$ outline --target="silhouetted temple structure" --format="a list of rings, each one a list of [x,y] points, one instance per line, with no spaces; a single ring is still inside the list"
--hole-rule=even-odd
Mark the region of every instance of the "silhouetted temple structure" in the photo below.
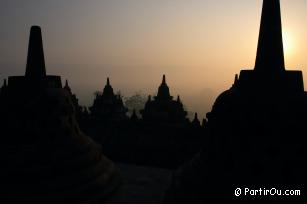
[[[254,189],[264,188],[269,189],[273,188],[286,189],[306,189],[307,181],[307,169],[306,165],[307,157],[307,141],[306,137],[307,129],[307,95],[304,91],[302,71],[289,71],[285,70],[283,49],[280,4],[279,0],[263,0],[263,6],[256,61],[254,70],[242,70],[240,76],[236,76],[235,82],[231,88],[223,93],[216,99],[211,112],[207,114],[208,121],[205,126],[207,134],[204,149],[196,158],[179,169],[174,176],[172,186],[166,198],[166,203],[204,203],[213,199],[235,199],[235,189],[248,187]],[[273,199],[285,198],[281,196]]]
[[[33,26],[30,33],[30,37],[26,70],[25,76],[12,76],[8,78],[8,83],[4,86],[6,91],[1,90],[0,111],[1,146],[0,153],[1,167],[0,171],[2,195],[1,199],[6,201],[2,203],[88,203],[103,198],[111,192],[118,186],[120,179],[116,166],[102,154],[99,146],[81,132],[75,118],[74,106],[67,88],[62,88],[60,76],[54,76],[46,75],[41,30],[39,26]]]
[[[170,94],[169,88],[166,82],[166,78],[164,74],[163,77],[162,82],[159,87],[158,92],[156,98],[155,96],[153,101],[149,95],[148,100],[147,102],[146,102],[144,110],[141,110],[142,117],[144,121],[158,123],[163,123],[178,124],[187,123],[188,120],[186,116],[187,116],[187,112],[184,110],[183,105],[181,101],[179,95],[177,99],[178,100],[173,100],[173,98]]]
[[[83,117],[84,111],[86,111],[83,107],[79,105],[79,101],[77,97],[72,91],[68,83],[68,81],[66,78],[65,85],[63,88],[68,91],[69,95],[70,93],[71,100],[73,104],[75,109],[75,113],[78,120],[78,121]]]
[[[86,133],[103,146],[105,154],[114,161],[119,162],[166,168],[176,168],[181,164],[191,159],[201,149],[202,133],[202,129],[197,118],[195,120],[193,125],[186,117],[187,113],[184,109],[179,96],[175,101],[170,94],[169,89],[166,83],[165,75],[157,94],[152,101],[149,95],[149,97],[142,112],[143,119],[138,117],[134,109],[130,118],[125,115],[127,110],[124,106],[120,96],[115,96],[109,78],[102,94],[97,94],[94,104],[90,109],[91,113],[88,124],[83,126]]]
[[[201,124],[199,118],[198,120],[198,115],[199,114],[195,113],[194,118],[191,123],[192,123],[192,126],[197,128],[201,127]]]
[[[109,78],[107,78],[107,82],[102,93],[103,94],[97,93],[95,98],[92,107],[89,108],[91,112],[91,116],[95,118],[95,120],[100,121],[118,122],[121,121],[128,119],[127,115],[126,114],[128,110],[124,105],[122,99],[123,98],[119,95],[114,94],[112,86],[111,86]]]

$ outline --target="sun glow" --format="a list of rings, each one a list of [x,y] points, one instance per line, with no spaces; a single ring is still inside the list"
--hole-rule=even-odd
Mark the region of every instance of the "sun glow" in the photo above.
[[[295,44],[293,35],[289,32],[288,31],[284,31],[283,34],[283,42],[284,52],[286,57],[290,57],[294,54]]]

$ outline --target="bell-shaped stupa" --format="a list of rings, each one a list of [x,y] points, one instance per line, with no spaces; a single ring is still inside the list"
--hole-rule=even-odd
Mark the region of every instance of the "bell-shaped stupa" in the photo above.
[[[7,201],[3,203],[90,203],[102,199],[113,191],[120,183],[119,172],[112,162],[103,155],[100,147],[80,131],[78,124],[75,118],[75,110],[69,92],[62,87],[60,76],[50,76],[46,75],[43,47],[40,27],[32,26],[30,35],[28,59],[25,76],[17,76],[9,77],[0,101],[0,128],[2,141],[0,145],[1,171],[1,179],[2,199]]]
[[[307,95],[304,89],[302,71],[290,71],[285,69],[282,38],[280,0],[264,0],[263,5],[257,54],[254,70],[242,70],[231,88],[223,92],[216,100],[210,113],[207,114],[207,120],[205,124],[206,139],[203,149],[192,161],[184,165],[174,174],[173,183],[166,197],[166,203],[205,203],[220,200],[271,199],[306,199],[305,195],[297,196],[253,196],[245,193],[245,189],[268,190],[274,188],[280,190],[281,194],[286,195],[285,188],[294,190],[305,189],[307,182],[306,172],[307,168],[307,141],[306,137],[307,129]],[[235,193],[236,188],[241,188],[242,196],[236,198]]]

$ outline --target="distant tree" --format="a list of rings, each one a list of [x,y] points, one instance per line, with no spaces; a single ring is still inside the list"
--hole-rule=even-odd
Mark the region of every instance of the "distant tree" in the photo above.
[[[139,111],[143,109],[144,109],[145,104],[147,100],[147,96],[144,94],[140,92],[138,92],[134,94],[133,95],[128,97],[124,97],[124,102],[126,106],[129,110],[129,115],[131,115],[134,109],[135,109],[138,116],[140,117],[140,115]]]
[[[96,97],[103,94],[102,93],[101,91],[95,91],[94,94],[95,98]]]
[[[120,90],[116,92],[116,95],[122,97],[121,91]]]

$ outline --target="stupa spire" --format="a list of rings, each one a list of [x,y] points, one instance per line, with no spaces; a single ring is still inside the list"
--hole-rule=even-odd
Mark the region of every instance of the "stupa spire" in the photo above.
[[[177,98],[177,102],[180,103],[181,103],[180,95],[178,95]]]
[[[172,98],[170,94],[169,88],[166,83],[166,77],[164,74],[163,77],[162,82],[158,90],[157,97],[157,98],[165,100],[173,99]]]
[[[46,75],[46,71],[45,64],[43,47],[41,29],[39,26],[32,26],[31,28],[29,40],[28,51],[27,61],[26,70],[26,77],[38,79],[44,78]]]
[[[263,4],[261,22],[258,43],[257,54],[255,66],[255,70],[259,71],[268,72],[279,72],[285,70],[284,57],[283,47],[282,30],[281,17],[280,4],[280,0],[263,0]]]
[[[111,86],[109,77],[107,77],[107,82],[104,88],[103,95],[108,96],[114,96],[114,94],[112,86]]]
[[[193,118],[192,124],[197,127],[200,127],[200,122],[198,118],[198,114],[196,112],[194,115],[194,120]]]
[[[194,115],[194,120],[198,120],[198,114],[197,111]]]
[[[167,76],[163,75],[162,84],[166,84],[166,77]]]
[[[71,88],[69,87],[68,80],[66,78],[65,83],[64,89],[65,89],[71,93]]]

